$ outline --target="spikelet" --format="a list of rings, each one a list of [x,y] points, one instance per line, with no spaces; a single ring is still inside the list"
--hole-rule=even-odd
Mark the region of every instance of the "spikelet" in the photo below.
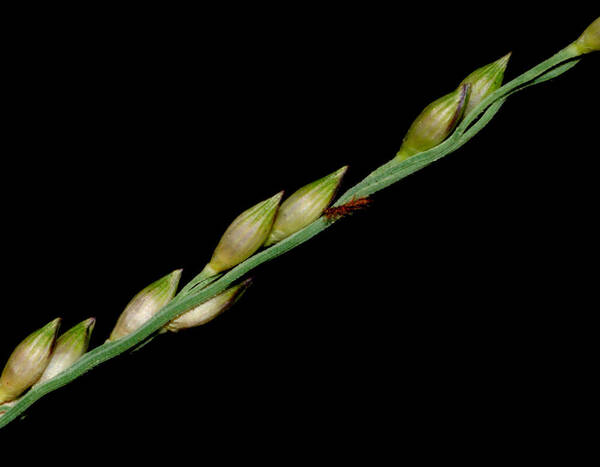
[[[488,96],[502,85],[504,75],[511,53],[508,53],[499,59],[474,71],[461,82],[461,85],[468,84],[471,86],[468,100],[464,112],[465,117]]]
[[[182,270],[178,269],[151,284],[138,293],[129,303],[120,316],[108,340],[111,341],[121,338],[135,331],[144,324],[172,299],[177,289]]]
[[[61,319],[57,318],[45,326],[32,333],[17,346],[11,355],[0,377],[0,404],[16,399],[26,390],[36,383],[48,365],[55,342]]]
[[[305,227],[320,217],[324,211],[331,202],[346,172],[348,167],[344,166],[335,172],[311,183],[301,188],[294,193],[281,204],[274,222],[272,230],[265,244],[266,247],[280,241]]]
[[[255,205],[242,213],[232,222],[223,235],[214,251],[211,259],[201,273],[204,277],[209,277],[233,267],[240,263],[252,255],[263,245],[271,230],[279,204],[283,195],[283,190],[270,198]]]
[[[49,363],[44,372],[36,384],[40,384],[50,379],[64,371],[76,362],[88,349],[90,339],[95,323],[95,318],[89,318],[73,327],[64,333],[58,338]]]
[[[471,88],[470,84],[462,84],[455,91],[440,98],[428,105],[415,120],[411,125],[404,138],[401,146],[395,158],[398,162],[404,160],[414,155],[432,148],[438,145],[446,139],[451,133],[462,117]]]
[[[577,40],[568,47],[573,51],[574,55],[579,55],[589,53],[600,50],[600,17],[598,17],[588,26]]]
[[[251,278],[244,281],[228,289],[203,303],[184,313],[170,322],[163,328],[161,332],[168,332],[166,331],[176,332],[205,324],[227,310],[236,303],[251,284]]]

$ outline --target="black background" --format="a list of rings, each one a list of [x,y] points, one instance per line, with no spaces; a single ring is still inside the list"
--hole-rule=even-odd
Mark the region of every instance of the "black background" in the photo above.
[[[255,284],[233,309],[202,328],[159,338],[139,352],[119,356],[41,400],[0,433],[0,444],[11,435],[61,442],[65,446],[87,439],[115,447],[139,435],[160,449],[177,450],[189,440],[200,452],[268,457],[282,448],[288,457],[343,456],[465,455],[473,444],[495,452],[527,442],[537,427],[576,413],[588,379],[591,307],[585,298],[593,279],[587,268],[597,261],[594,159],[598,159],[598,56],[590,56],[562,77],[512,96],[487,128],[460,150],[374,196],[371,208],[332,227],[308,243],[254,271]],[[91,347],[104,343],[123,307],[136,292],[173,269],[184,267],[183,283],[202,270],[223,230],[239,212],[285,188],[287,193],[348,163],[345,189],[393,156],[408,126],[426,104],[453,90],[469,72],[513,50],[505,80],[512,79],[575,40],[598,13],[545,8],[544,13],[434,10],[431,5],[409,11],[359,7],[254,7],[250,8],[82,12],[75,20],[25,22],[8,45],[4,166],[4,293],[16,299],[3,307],[0,329],[0,355],[7,356],[24,336],[57,316],[63,316],[63,330],[92,315],[98,319]]]

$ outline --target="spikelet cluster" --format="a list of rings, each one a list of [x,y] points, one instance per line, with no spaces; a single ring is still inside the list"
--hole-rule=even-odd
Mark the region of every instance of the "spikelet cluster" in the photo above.
[[[470,113],[487,97],[501,86],[506,68],[511,54],[509,53],[499,59],[474,71],[463,80],[455,90],[431,103],[422,111],[409,128],[395,157],[396,161],[402,161],[412,156],[430,149],[442,143],[453,131],[462,118]]]
[[[57,339],[57,335],[61,322],[61,318],[57,318],[29,335],[17,346],[9,358],[0,377],[0,404],[8,403],[17,399],[32,386],[49,380],[56,376],[76,362],[87,350],[91,333],[96,319],[91,318],[77,325],[66,332]]]
[[[294,193],[282,204],[283,191],[253,206],[240,214],[225,231],[203,272],[206,277],[234,267],[255,253],[259,249],[281,241],[320,217],[331,202],[347,169],[343,167],[335,172],[305,186]],[[0,415],[29,388],[49,381],[70,367],[86,353],[95,323],[95,318],[90,318],[78,324],[60,336],[57,335],[61,320],[57,318],[29,336],[18,345],[8,360],[0,377],[0,411]],[[133,297],[120,315],[107,341],[112,342],[129,336],[146,323],[175,297],[182,271],[178,269],[150,284]],[[161,332],[175,332],[205,324],[229,308],[240,298],[252,282],[249,278],[183,313],[163,327]]]

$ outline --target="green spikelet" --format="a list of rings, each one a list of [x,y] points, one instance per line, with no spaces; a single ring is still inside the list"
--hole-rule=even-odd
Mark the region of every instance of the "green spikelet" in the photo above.
[[[138,293],[129,303],[120,316],[108,340],[111,341],[121,338],[135,331],[145,323],[172,299],[177,289],[182,270],[178,269],[151,284]]]
[[[427,106],[411,125],[395,158],[399,161],[405,160],[409,157],[432,148],[438,145],[448,137],[462,117],[470,91],[470,84],[463,84],[454,91],[438,99]]]
[[[575,55],[579,55],[589,53],[600,50],[600,16],[588,26],[577,40],[569,46]]]
[[[160,332],[168,332],[166,331],[176,332],[205,324],[234,305],[241,297],[251,283],[251,279],[246,279],[245,281],[228,289],[203,303],[184,313],[166,325]]]
[[[255,205],[242,213],[232,222],[223,235],[214,251],[210,261],[201,273],[204,277],[208,277],[231,268],[242,262],[256,252],[265,241],[270,233],[279,204],[283,195],[283,191],[270,198]]]
[[[348,167],[344,166],[335,172],[311,183],[301,188],[294,193],[282,203],[278,211],[270,234],[264,246],[269,246],[276,243],[307,226],[321,216],[323,212],[330,204],[337,190]]]
[[[40,384],[52,378],[68,368],[80,358],[88,349],[90,339],[95,323],[95,318],[89,318],[73,327],[64,333],[58,338],[49,363],[37,384]]]
[[[20,343],[15,349],[9,358],[7,363],[0,377],[0,404],[6,402],[14,400],[30,387],[37,382],[48,365],[55,342],[57,333],[60,326],[61,319],[57,318],[40,329],[31,334]]]
[[[471,86],[469,97],[464,112],[464,116],[468,115],[483,100],[494,91],[501,87],[504,75],[511,53],[509,53],[497,60],[476,70],[461,82],[461,85],[468,84]]]

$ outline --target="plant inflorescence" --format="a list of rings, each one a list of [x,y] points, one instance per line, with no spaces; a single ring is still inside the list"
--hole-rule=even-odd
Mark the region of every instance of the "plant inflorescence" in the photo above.
[[[472,73],[453,91],[428,105],[410,127],[396,156],[349,189],[332,203],[348,167],[342,168],[301,188],[286,199],[281,192],[251,207],[235,218],[221,239],[210,260],[201,273],[177,292],[181,270],[173,271],[136,294],[121,315],[106,343],[92,350],[86,351],[96,319],[89,318],[63,334],[58,334],[60,319],[55,319],[23,340],[10,357],[0,377],[0,427],[7,425],[43,396],[67,384],[98,365],[128,350],[142,345],[160,333],[181,331],[210,321],[238,301],[252,281],[245,276],[256,267],[300,245],[329,227],[336,221],[368,207],[372,195],[459,148],[485,127],[511,94],[558,76],[576,65],[583,55],[600,49],[600,18],[597,18],[577,40],[548,59],[502,86],[503,77],[510,53]]]

